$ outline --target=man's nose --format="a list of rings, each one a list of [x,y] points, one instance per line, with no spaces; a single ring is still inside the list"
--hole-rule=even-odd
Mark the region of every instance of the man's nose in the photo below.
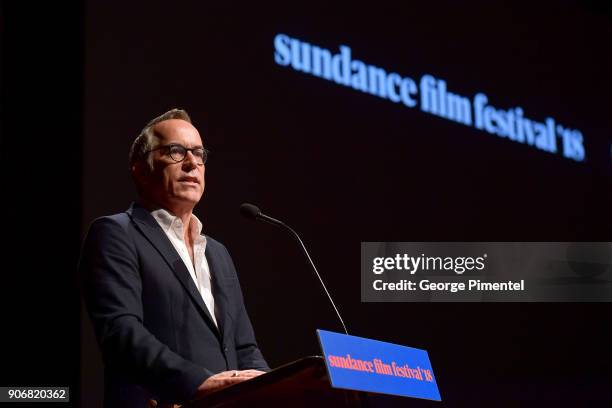
[[[193,152],[189,151],[187,151],[185,157],[183,161],[183,166],[185,166],[191,169],[192,168],[197,167],[198,163],[199,163],[197,158],[193,155]]]

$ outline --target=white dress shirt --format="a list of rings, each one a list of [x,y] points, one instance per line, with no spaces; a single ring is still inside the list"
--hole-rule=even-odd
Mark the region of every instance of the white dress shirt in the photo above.
[[[190,222],[191,237],[193,241],[193,264],[188,251],[187,244],[184,239],[184,227],[181,219],[173,215],[164,209],[156,209],[150,213],[159,224],[182,259],[206,305],[215,324],[218,325],[216,319],[214,311],[215,305],[211,287],[211,278],[209,266],[205,256],[206,242],[206,237],[201,234],[202,228],[202,223],[193,213]]]

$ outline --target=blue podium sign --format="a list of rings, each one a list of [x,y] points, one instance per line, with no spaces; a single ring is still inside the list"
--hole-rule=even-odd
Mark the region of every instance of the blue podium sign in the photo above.
[[[325,360],[331,384],[334,388],[338,388],[442,401],[428,355],[427,351],[423,350],[379,341],[322,330],[317,330],[318,336]]]

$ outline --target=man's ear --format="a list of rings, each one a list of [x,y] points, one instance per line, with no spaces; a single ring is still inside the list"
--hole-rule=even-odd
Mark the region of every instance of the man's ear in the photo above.
[[[149,183],[149,177],[151,173],[151,170],[147,162],[140,161],[133,164],[131,169],[133,176],[137,182],[137,183],[141,185],[145,185]]]

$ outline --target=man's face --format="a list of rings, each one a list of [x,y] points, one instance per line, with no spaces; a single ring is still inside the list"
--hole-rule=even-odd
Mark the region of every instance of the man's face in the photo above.
[[[187,148],[202,148],[203,146],[198,130],[188,122],[178,119],[169,119],[156,124],[153,129],[157,137],[156,149],[150,153],[153,164],[153,171],[144,178],[142,186],[146,196],[158,205],[175,212],[192,209],[199,201],[203,195],[205,183],[204,178],[205,166],[191,151],[187,152],[183,161],[177,162],[171,157],[169,148],[159,148],[162,146],[181,145]]]

